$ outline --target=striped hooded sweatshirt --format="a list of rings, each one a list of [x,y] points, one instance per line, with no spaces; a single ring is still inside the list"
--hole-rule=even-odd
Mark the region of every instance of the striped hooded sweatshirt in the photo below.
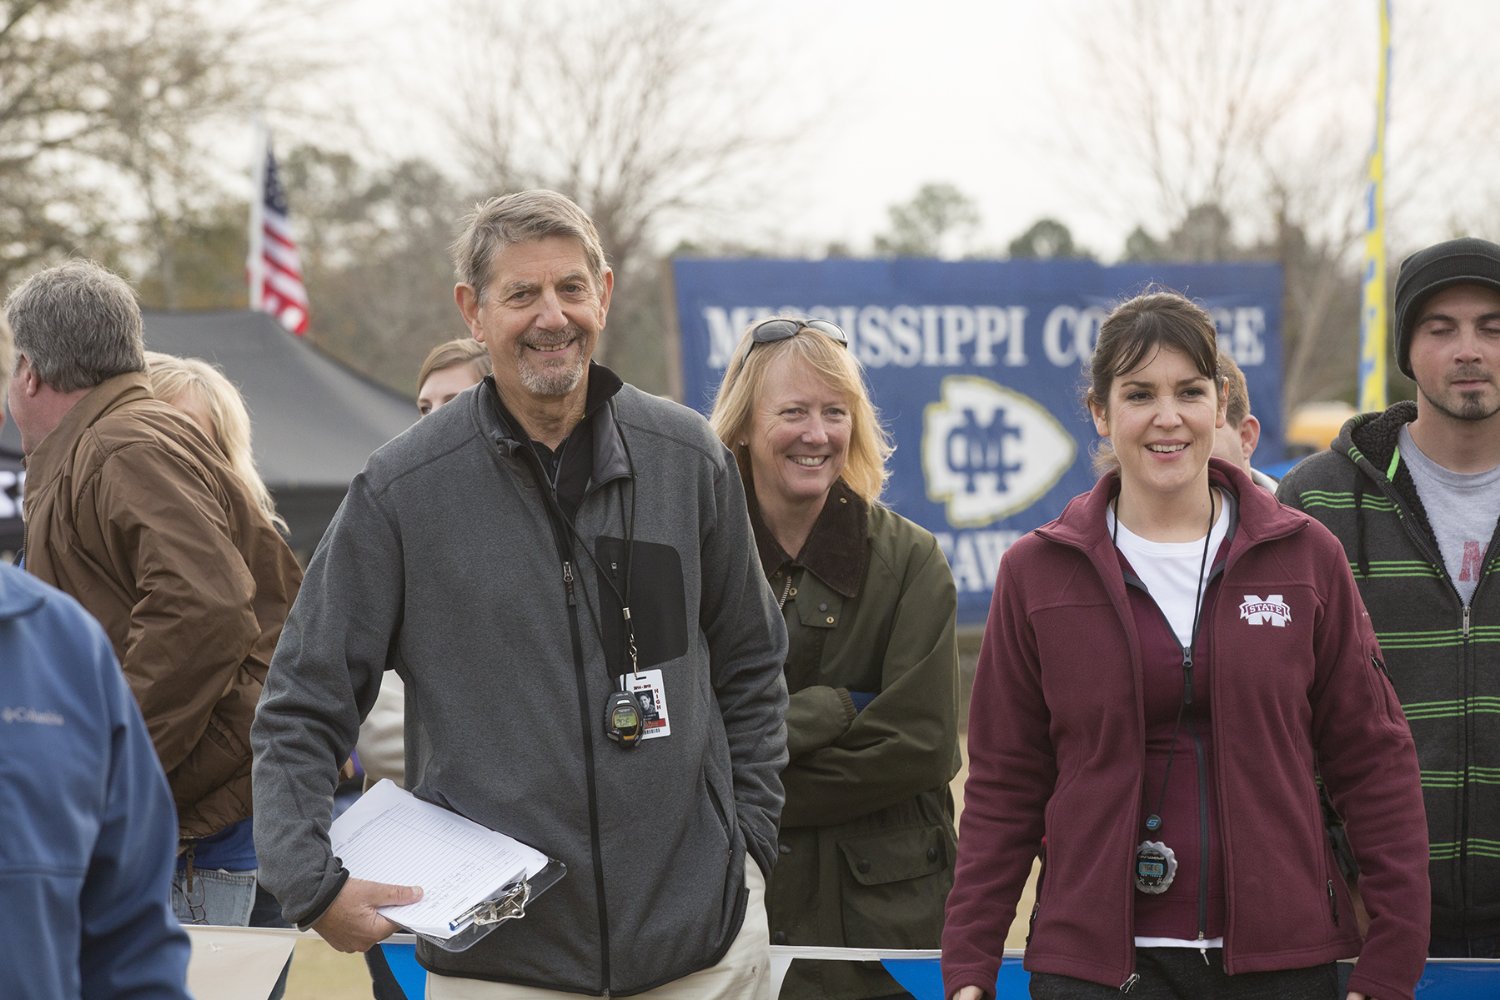
[[[1435,536],[1398,445],[1399,429],[1416,418],[1416,403],[1400,402],[1383,412],[1360,414],[1346,423],[1330,450],[1313,456],[1296,466],[1279,484],[1278,499],[1322,521],[1343,543],[1417,746],[1429,832],[1433,934],[1439,936],[1500,934],[1500,579],[1500,533],[1492,537],[1483,560],[1483,573],[1467,608],[1447,573]]]

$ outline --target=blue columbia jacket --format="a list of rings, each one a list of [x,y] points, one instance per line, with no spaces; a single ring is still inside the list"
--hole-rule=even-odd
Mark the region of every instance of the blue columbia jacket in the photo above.
[[[10,566],[0,565],[0,812],[5,828],[0,847],[0,993],[9,998],[185,998],[189,942],[170,909],[170,883],[177,841],[176,815],[166,781],[137,708],[101,627],[72,599]]]

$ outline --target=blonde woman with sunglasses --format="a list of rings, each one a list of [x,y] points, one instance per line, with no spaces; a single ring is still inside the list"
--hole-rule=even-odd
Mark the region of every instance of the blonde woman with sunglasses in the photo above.
[[[790,698],[787,724],[790,761],[782,776],[786,790],[778,856],[767,893],[771,940],[777,944],[897,948],[936,948],[955,858],[953,804],[947,784],[958,769],[955,583],[933,535],[879,503],[891,444],[881,428],[859,365],[841,328],[822,320],[779,318],[758,323],[743,335],[726,373],[710,421],[735,456],[744,480],[761,565],[782,607],[790,643],[785,669]],[[791,967],[781,997],[858,1000],[908,996],[877,964],[797,961]]]

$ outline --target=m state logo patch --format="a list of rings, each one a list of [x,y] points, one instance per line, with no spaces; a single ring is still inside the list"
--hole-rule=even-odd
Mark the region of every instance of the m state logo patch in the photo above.
[[[1285,627],[1292,619],[1290,607],[1283,600],[1282,595],[1272,594],[1264,598],[1254,595],[1245,595],[1244,601],[1240,606],[1240,618],[1253,625],[1271,624],[1276,627]]]

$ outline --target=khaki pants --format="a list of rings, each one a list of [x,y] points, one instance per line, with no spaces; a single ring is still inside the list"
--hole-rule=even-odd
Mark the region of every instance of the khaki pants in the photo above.
[[[746,912],[742,927],[723,959],[717,964],[636,996],[644,1000],[770,1000],[769,981],[769,934],[765,903],[765,880],[755,862],[747,856],[745,864],[745,882],[749,891]],[[554,1000],[558,997],[575,995],[531,987],[428,974],[426,1000]]]

